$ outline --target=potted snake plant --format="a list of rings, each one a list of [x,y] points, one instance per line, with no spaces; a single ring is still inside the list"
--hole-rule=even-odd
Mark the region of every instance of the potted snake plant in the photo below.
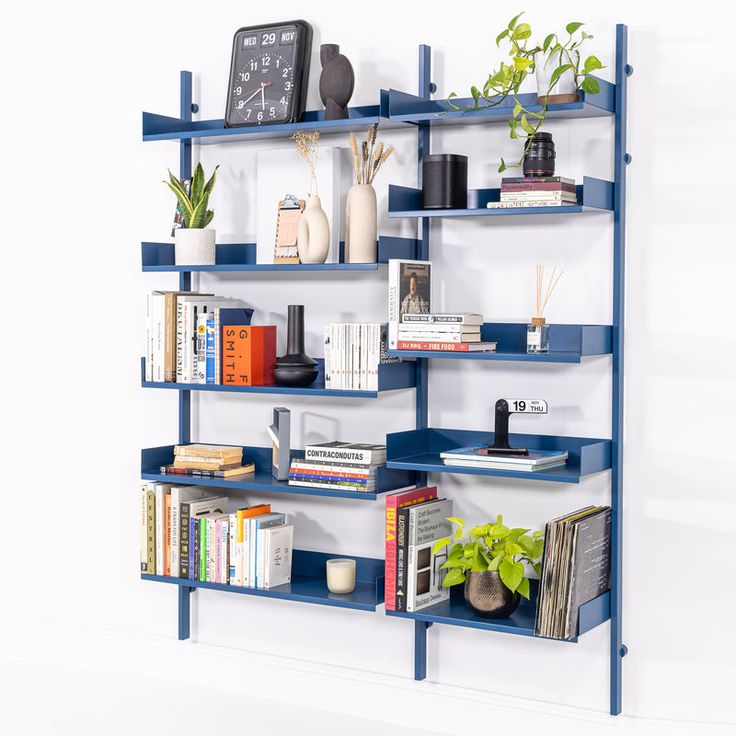
[[[214,265],[216,261],[215,230],[207,228],[214,216],[214,211],[208,208],[209,199],[215,184],[217,167],[207,182],[201,163],[198,163],[188,188],[169,171],[169,180],[164,182],[175,195],[177,199],[177,212],[181,219],[181,226],[174,231],[176,265]]]
[[[541,559],[544,548],[544,537],[543,532],[520,528],[510,528],[503,524],[503,515],[498,515],[495,521],[473,527],[465,535],[465,523],[459,518],[447,518],[457,527],[452,536],[438,540],[434,545],[434,553],[446,546],[450,547],[447,561],[441,567],[447,570],[443,583],[444,588],[464,583],[465,604],[481,617],[497,619],[509,617],[519,605],[521,597],[530,598],[530,582],[526,574],[525,563],[531,567],[538,576],[541,571]]]

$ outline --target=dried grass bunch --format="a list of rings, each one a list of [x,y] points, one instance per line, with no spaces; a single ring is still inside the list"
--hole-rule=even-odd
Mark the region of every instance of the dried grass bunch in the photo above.
[[[294,133],[292,137],[295,141],[298,154],[304,158],[310,171],[310,178],[309,195],[312,196],[312,188],[314,184],[314,194],[319,197],[317,179],[317,166],[319,149],[318,145],[320,136],[319,130],[301,130]]]
[[[367,139],[358,146],[355,134],[351,132],[350,137],[350,143],[353,156],[354,169],[356,184],[372,184],[380,168],[394,151],[392,145],[385,148],[383,142],[377,143],[378,131],[378,124],[374,123],[369,130]]]

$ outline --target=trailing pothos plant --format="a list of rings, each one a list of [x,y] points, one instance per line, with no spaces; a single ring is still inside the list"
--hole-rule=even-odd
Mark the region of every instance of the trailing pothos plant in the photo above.
[[[474,106],[460,107],[452,101],[458,95],[452,92],[446,100],[453,110],[476,110],[496,107],[510,97],[514,99],[513,111],[508,120],[511,139],[526,139],[522,154],[518,162],[508,163],[502,158],[498,170],[500,174],[507,169],[520,167],[535,134],[540,131],[547,112],[547,97],[562,75],[569,71],[575,76],[575,87],[593,95],[601,91],[597,79],[586,75],[605,67],[595,55],[589,55],[581,64],[580,45],[594,37],[582,30],[583,22],[571,22],[566,25],[567,38],[554,33],[547,34],[541,44],[531,44],[532,28],[527,22],[518,23],[521,13],[511,20],[506,28],[496,36],[496,45],[500,48],[502,43],[508,46],[509,63],[502,61],[499,68],[492,71],[481,88],[475,85],[470,88]],[[520,88],[526,77],[535,72],[536,63],[547,63],[550,58],[557,64],[551,74],[547,91],[542,95],[541,109],[532,110],[524,106],[519,99]]]
[[[184,187],[181,181],[174,176],[169,169],[169,181],[163,181],[177,197],[178,207],[178,212],[183,216],[183,228],[204,228],[212,221],[215,211],[207,209],[209,198],[215,184],[218,165],[209,180],[205,183],[205,175],[201,163],[197,163],[188,191]]]
[[[448,570],[442,587],[449,587],[465,582],[468,572],[497,571],[504,585],[510,590],[529,598],[529,580],[525,575],[525,563],[529,564],[539,577],[541,570],[541,559],[544,548],[544,533],[536,530],[529,535],[530,529],[510,528],[504,525],[502,515],[498,515],[496,521],[476,526],[465,533],[465,522],[461,519],[449,516],[448,520],[457,526],[451,537],[446,537],[436,541],[433,547],[433,555],[447,545],[451,547],[447,560],[441,567]]]

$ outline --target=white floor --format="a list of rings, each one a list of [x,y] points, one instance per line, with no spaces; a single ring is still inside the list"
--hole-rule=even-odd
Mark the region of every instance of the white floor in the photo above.
[[[73,736],[149,736],[183,736],[207,734],[263,734],[305,736],[328,736],[340,734],[355,736],[438,736],[432,733],[321,711],[251,699],[217,691],[182,685],[172,691],[171,684],[159,679],[110,674],[64,667],[44,667],[41,671],[36,664],[0,661],[0,711],[2,715],[2,732],[10,736],[44,736],[49,733]],[[69,692],[75,692],[77,697],[69,698]]]

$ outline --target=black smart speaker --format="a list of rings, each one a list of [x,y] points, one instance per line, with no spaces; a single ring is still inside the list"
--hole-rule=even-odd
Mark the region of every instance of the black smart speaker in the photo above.
[[[423,157],[422,176],[423,208],[428,209],[465,209],[467,205],[467,177],[468,157],[463,155],[449,154],[434,154]]]

